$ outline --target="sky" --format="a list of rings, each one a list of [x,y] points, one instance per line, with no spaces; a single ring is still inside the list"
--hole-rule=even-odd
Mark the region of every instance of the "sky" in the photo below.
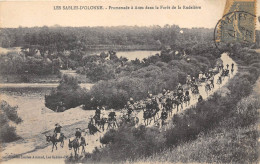
[[[222,17],[226,1],[227,0],[147,0],[97,0],[79,1],[81,0],[73,1],[62,1],[64,0],[56,1],[51,0],[47,1],[17,1],[19,0],[11,1],[0,1],[0,27],[18,27],[51,26],[55,25],[66,26],[72,26],[76,27],[81,26],[119,26],[123,25],[130,26],[147,26],[158,25],[163,26],[166,24],[172,25],[173,24],[178,25],[182,28],[202,27],[209,28],[214,28],[218,20]],[[102,10],[54,10],[54,6],[103,6],[103,8],[109,8],[109,6],[118,7],[131,6],[135,7],[136,6],[156,6],[160,7],[161,5],[166,6],[200,6],[202,9],[179,9],[181,10],[172,9],[136,10],[110,10],[106,9]],[[260,0],[258,0],[258,7],[257,12],[260,8]],[[258,23],[256,28],[260,29]]]

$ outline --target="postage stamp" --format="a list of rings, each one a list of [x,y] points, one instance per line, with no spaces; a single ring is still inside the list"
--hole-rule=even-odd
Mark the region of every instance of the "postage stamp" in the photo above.
[[[256,14],[256,0],[228,0],[226,4],[223,16],[218,22],[216,26],[214,36],[215,34],[215,40],[216,44],[225,43],[253,43],[255,42],[255,38]]]

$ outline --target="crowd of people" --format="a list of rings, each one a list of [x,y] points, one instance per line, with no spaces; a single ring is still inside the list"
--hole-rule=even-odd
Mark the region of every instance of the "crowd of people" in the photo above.
[[[94,134],[101,129],[104,131],[105,124],[107,124],[107,129],[111,128],[115,128],[121,125],[130,123],[134,125],[139,123],[139,119],[136,115],[141,111],[143,111],[143,117],[144,125],[149,125],[153,121],[158,123],[158,120],[160,120],[160,125],[163,126],[168,118],[172,115],[172,110],[176,108],[177,112],[183,109],[183,105],[190,106],[191,93],[198,103],[203,101],[202,95],[200,95],[199,90],[199,86],[201,83],[205,83],[205,87],[206,93],[216,86],[214,86],[214,76],[218,73],[220,73],[217,80],[217,84],[222,84],[223,79],[225,76],[229,76],[229,64],[226,65],[225,69],[222,63],[218,68],[218,72],[210,71],[205,73],[199,72],[198,78],[192,77],[189,75],[187,75],[186,85],[182,85],[179,83],[176,89],[172,91],[163,89],[161,94],[155,95],[148,93],[146,100],[136,101],[131,97],[127,102],[124,109],[120,112],[126,112],[121,115],[117,121],[117,116],[115,110],[111,109],[106,118],[105,115],[106,111],[105,107],[98,106],[95,111],[94,116],[90,120],[88,127],[90,134]],[[62,127],[56,123],[54,131],[54,137],[58,140],[60,136]],[[77,128],[75,134],[75,140],[80,143],[80,139],[82,136],[82,130],[79,128]],[[234,63],[231,64],[231,73],[235,72],[234,71]]]

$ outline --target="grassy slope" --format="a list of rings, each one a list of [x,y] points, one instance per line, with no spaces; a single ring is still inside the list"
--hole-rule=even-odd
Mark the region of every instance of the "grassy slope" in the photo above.
[[[144,159],[139,160],[134,162],[141,163],[155,163],[155,161],[160,162],[202,162],[227,163],[231,162],[240,163],[251,163],[257,161],[259,152],[258,134],[259,128],[256,123],[247,127],[231,128],[226,128],[220,127],[211,131],[210,133],[206,134],[200,134],[196,140],[189,142],[183,144],[171,150],[166,150],[159,154],[156,154],[151,157]],[[255,85],[253,93],[249,96],[241,100],[237,105],[237,110],[244,111],[248,110],[248,108],[252,108],[258,111],[260,110],[260,77]],[[222,123],[225,124],[225,122]]]

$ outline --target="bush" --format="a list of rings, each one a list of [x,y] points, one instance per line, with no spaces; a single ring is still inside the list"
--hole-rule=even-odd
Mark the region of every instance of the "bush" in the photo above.
[[[15,127],[9,126],[8,123],[4,123],[6,124],[2,124],[0,127],[0,141],[3,142],[11,142],[16,140],[19,139],[19,138],[16,133]],[[2,117],[1,115],[0,117]]]
[[[57,112],[62,112],[70,108],[73,108],[83,104],[83,101],[87,94],[87,91],[84,89],[80,88],[79,84],[78,86],[78,81],[76,78],[65,75],[64,75],[58,87],[57,88],[52,90],[50,94],[45,96],[45,106]]]
[[[11,121],[17,124],[22,122],[22,120],[19,116],[18,118],[17,111],[18,107],[12,107],[5,101],[1,101],[0,106],[0,142],[11,142],[16,140],[19,139],[19,136],[17,136],[15,127],[13,127],[9,125],[9,121]]]
[[[16,123],[17,124],[21,123],[22,121],[22,120],[19,116],[18,118],[17,111],[18,107],[17,106],[13,107],[12,107],[5,101],[1,101],[0,106],[1,111],[4,112],[8,119]]]
[[[103,144],[108,144],[114,142],[115,136],[117,132],[115,131],[117,130],[112,129],[107,132],[105,134],[100,140],[100,143]]]
[[[249,126],[249,125],[257,123],[259,113],[258,110],[260,107],[260,98],[259,96],[251,95],[251,96],[244,98],[239,102],[236,108],[236,110],[234,114],[236,124],[237,124],[242,127]]]
[[[109,144],[109,146],[99,151],[92,154],[92,158],[95,159],[98,157],[101,162],[107,162],[112,161],[114,162],[129,159],[133,160],[139,158],[137,157],[149,156],[156,152],[158,152],[162,150],[163,149],[165,140],[162,133],[156,128],[148,128],[144,126],[139,126],[138,128],[132,127],[125,126],[121,127],[117,130],[111,130],[104,135],[101,139],[101,143],[105,144]]]

